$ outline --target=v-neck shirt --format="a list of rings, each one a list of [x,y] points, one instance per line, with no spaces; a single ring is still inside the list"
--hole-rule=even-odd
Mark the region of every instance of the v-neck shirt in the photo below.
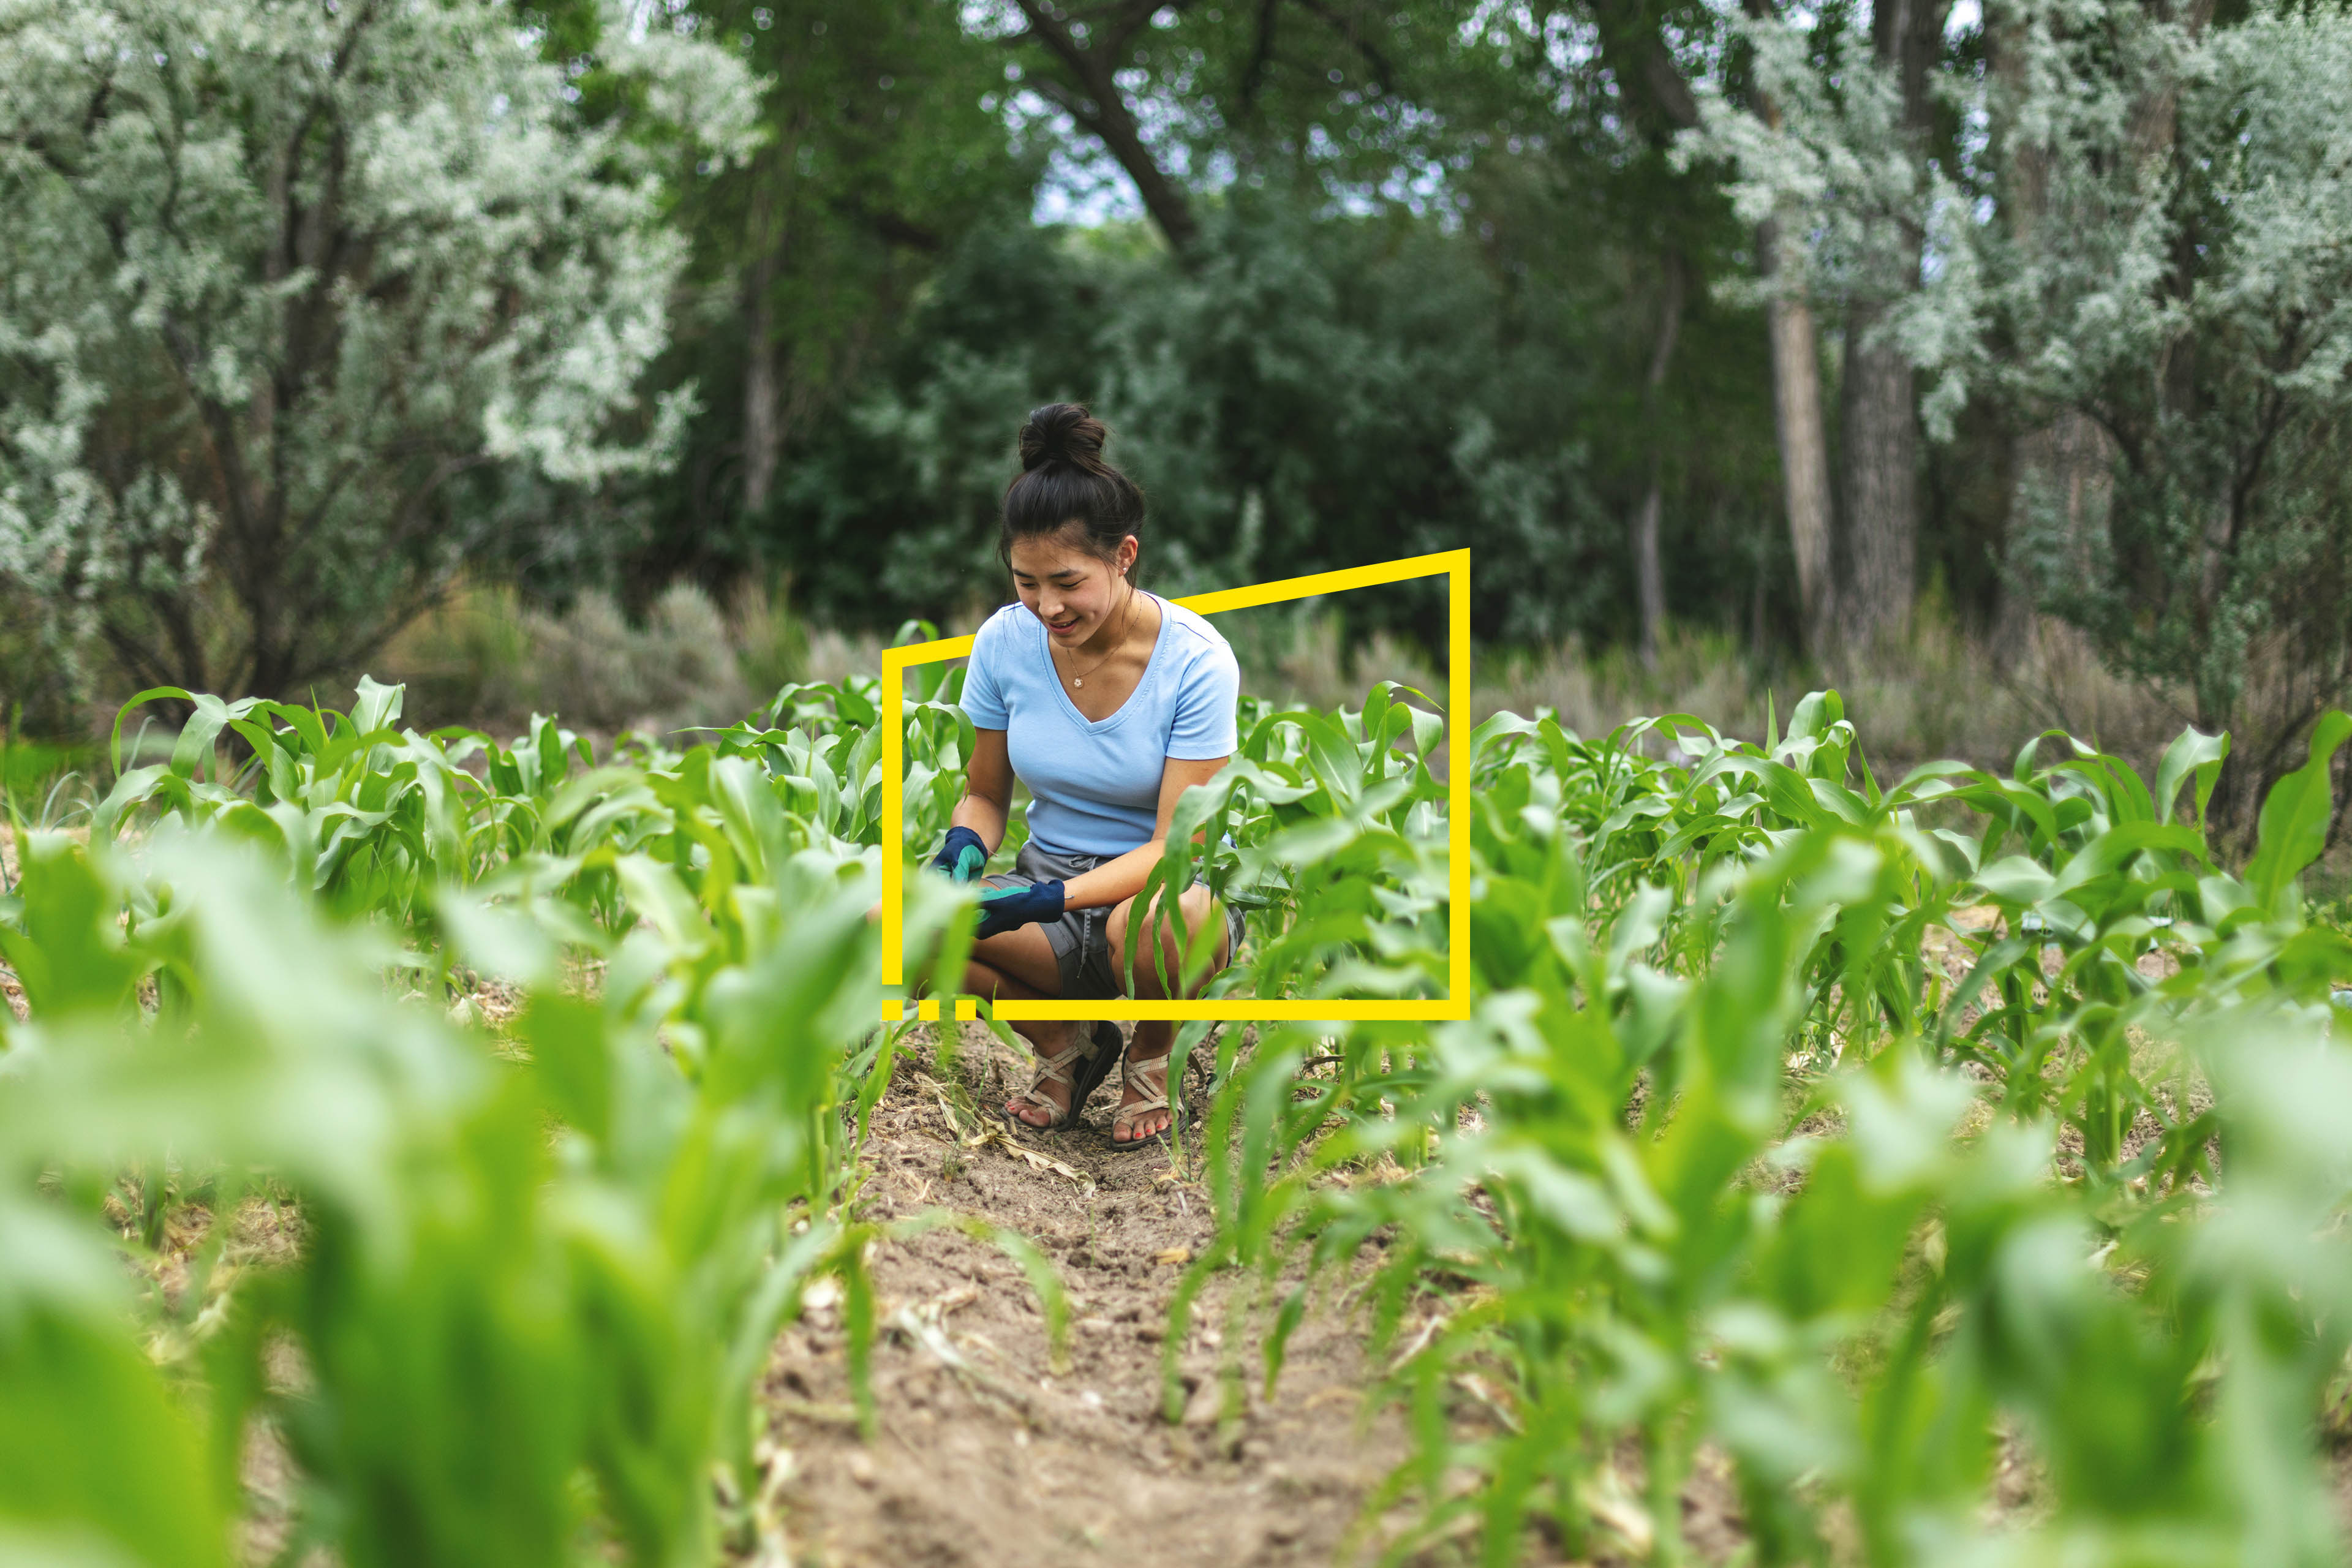
[[[1116,856],[1149,843],[1157,828],[1160,789],[1168,760],[1213,760],[1232,755],[1237,745],[1238,664],[1229,644],[1202,616],[1153,595],[1160,613],[1160,627],[1138,685],[1119,708],[1101,720],[1089,720],[1076,708],[1053,663],[1046,628],[1030,610],[1016,602],[995,612],[976,633],[961,703],[977,728],[1005,731],[1011,767],[1033,797],[1027,818],[1030,838],[1046,850],[1066,855]]]

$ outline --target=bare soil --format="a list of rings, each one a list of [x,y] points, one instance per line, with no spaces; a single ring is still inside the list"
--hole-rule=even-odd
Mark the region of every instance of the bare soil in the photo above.
[[[1045,1317],[1016,1264],[990,1244],[945,1228],[879,1245],[872,1259],[880,1325],[872,1371],[880,1436],[862,1444],[851,1408],[839,1303],[821,1304],[780,1339],[765,1380],[770,1487],[794,1563],[938,1566],[993,1563],[1207,1565],[1329,1563],[1340,1555],[1372,1489],[1409,1450],[1394,1413],[1360,1417],[1371,1371],[1347,1313],[1313,1311],[1295,1338],[1273,1402],[1250,1376],[1247,1410],[1220,1420],[1224,1275],[1204,1293],[1179,1359],[1186,1388],[1186,1418],[1174,1426],[1160,1418],[1162,1336],[1170,1296],[1187,1260],[1212,1235],[1204,1193],[1178,1170],[1164,1142],[1136,1152],[1113,1147],[1108,1134],[1115,1077],[1072,1128],[1008,1140],[956,1102],[957,1077],[985,1112],[1023,1082],[1027,1064],[977,1025],[961,1026],[961,1075],[943,1070],[926,1047],[903,1058],[870,1134],[864,1205],[869,1217],[893,1221],[942,1206],[1029,1237],[1055,1264],[1069,1293],[1072,1327],[1066,1370],[1052,1369]]]
[[[878,1243],[870,1261],[880,1331],[872,1363],[879,1435],[862,1442],[851,1398],[839,1292],[820,1300],[776,1342],[762,1384],[764,1490],[749,1513],[761,1526],[730,1555],[761,1568],[957,1567],[963,1564],[1297,1564],[1374,1560],[1414,1516],[1365,1506],[1411,1447],[1395,1411],[1366,1411],[1364,1394],[1379,1373],[1365,1355],[1359,1315],[1326,1294],[1295,1335],[1275,1397],[1263,1397],[1255,1333],[1231,1346],[1220,1338],[1234,1276],[1212,1279],[1178,1356],[1184,1418],[1160,1417],[1162,1339],[1169,1300],[1185,1264],[1212,1237],[1205,1193],[1162,1141],[1138,1152],[1113,1147],[1108,1134],[1117,1080],[1099,1089],[1077,1124],[1060,1132],[1011,1134],[992,1112],[1029,1073],[1028,1062],[974,1024],[958,1027],[957,1062],[941,1062],[934,1029],[917,1030],[873,1121],[857,1209],[886,1224],[944,1211],[1028,1237],[1052,1259],[1068,1293],[1071,1326],[1066,1362],[1053,1363],[1045,1318],[1019,1267],[997,1247],[946,1227]],[[1684,1545],[1699,1563],[1737,1560],[1747,1543],[1728,1465],[1706,1450],[1684,1491]],[[241,1559],[268,1561],[283,1543],[291,1472],[273,1434],[256,1428],[244,1464],[253,1510],[241,1531]],[[1646,1555],[1646,1521],[1629,1502],[1639,1491],[1639,1457],[1628,1447],[1597,1505],[1596,1564],[1622,1564]],[[2019,1434],[2007,1432],[1985,1520],[1993,1525],[2033,1522],[2048,1506],[2041,1468]],[[283,1260],[298,1245],[287,1215],[257,1198],[241,1207],[227,1265]],[[186,1266],[212,1217],[201,1205],[173,1214],[152,1281],[169,1305],[191,1284]],[[2330,1412],[2326,1460],[2341,1518],[2352,1528],[2352,1420]],[[1245,1373],[1244,1407],[1226,1417],[1219,1372],[1236,1350]],[[1431,1566],[1468,1560],[1474,1541],[1446,1540],[1408,1560]],[[1522,1542],[1528,1568],[1562,1563],[1555,1543],[1535,1530]],[[483,985],[468,1000],[498,1022],[513,998]],[[1858,1550],[1832,1510],[1832,1560],[1858,1563]],[[0,966],[0,996],[22,1017],[22,994]],[[1454,1415],[1476,1423],[1475,1401]]]

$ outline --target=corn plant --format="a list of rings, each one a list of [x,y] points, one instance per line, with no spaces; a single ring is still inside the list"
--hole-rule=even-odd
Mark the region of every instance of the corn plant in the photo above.
[[[1672,714],[1588,742],[1545,716],[1496,715],[1461,740],[1472,780],[1473,1015],[1462,1023],[1292,1026],[1220,1037],[1204,1133],[1216,1240],[1179,1282],[1165,1343],[1172,1397],[1188,1318],[1213,1272],[1238,1268],[1225,1345],[1256,1323],[1267,1392],[1317,1288],[1354,1289],[1416,1448],[1367,1510],[1417,1499],[1420,1522],[1390,1552],[1466,1527],[1498,1565],[1543,1528],[1567,1550],[1678,1558],[1682,1486],[1704,1447],[1728,1458],[1759,1561],[1821,1560],[1843,1530],[1872,1562],[2336,1562],[2340,1551],[2308,1432],[2345,1352],[2346,1058],[2327,1031],[2352,950],[2303,918],[2294,880],[2325,842],[2328,766],[2352,720],[2323,721],[2308,764],[2272,794],[2252,861],[2222,867],[2201,831],[2225,741],[2185,733],[2150,781],[2063,734],[2029,743],[2006,773],[1935,763],[1883,784],[1834,693],[1812,694],[1756,744]],[[757,716],[692,745],[636,737],[603,763],[551,719],[514,740],[401,727],[399,690],[364,682],[352,712],[197,697],[170,762],[123,772],[80,840],[26,833],[0,939],[31,1015],[0,1035],[0,1547],[26,1561],[221,1562],[255,1423],[278,1435],[299,1478],[287,1555],[327,1544],[350,1563],[709,1562],[721,1531],[767,1527],[748,1398],[768,1341],[818,1271],[843,1279],[854,1375],[873,1333],[854,1163],[904,1030],[876,1032],[871,898],[881,855],[925,856],[957,799],[972,742],[951,669],[928,669],[908,707],[906,820],[882,824],[873,683],[789,688]],[[1223,994],[1413,997],[1444,986],[1450,871],[1435,719],[1416,694],[1381,686],[1352,711],[1245,710],[1235,761],[1182,803],[1147,899],[1202,881],[1249,916],[1243,962],[1210,984]],[[971,919],[956,893],[909,876],[908,973],[960,973]],[[2042,1521],[1990,1534],[1980,1504],[2003,1441],[2047,1473]],[[235,1217],[266,1203],[298,1228],[290,1259],[262,1264],[233,1247]],[[476,975],[510,986],[520,1011],[493,1033],[458,996]],[[183,1284],[160,1285],[173,1223],[212,1216]],[[994,1237],[1028,1267],[1059,1322],[1051,1273],[1016,1237]]]
[[[2171,749],[2152,790],[2122,763],[2059,735],[2027,747],[2008,777],[1939,763],[1881,788],[1832,694],[1816,694],[1764,745],[1731,742],[1685,715],[1584,742],[1549,720],[1492,719],[1473,740],[1475,1016],[1425,1032],[1395,1024],[1274,1031],[1223,1079],[1207,1129],[1218,1237],[1177,1292],[1167,1350],[1172,1415],[1178,1342],[1208,1272],[1238,1265],[1260,1283],[1233,1295],[1238,1318],[1264,1300],[1266,1392],[1314,1284],[1353,1261],[1418,1447],[1368,1510],[1417,1494],[1423,1521],[1393,1551],[1472,1522],[1488,1563],[1516,1562],[1538,1516],[1573,1557],[1602,1545],[1676,1560],[1683,1483],[1702,1444],[1731,1458],[1760,1561],[1821,1559],[1832,1507],[1849,1509],[1870,1562],[1957,1563],[1990,1549],[1980,1510],[2003,1422],[2048,1470],[2051,1522],[2003,1541],[2003,1560],[2324,1563],[2341,1552],[2308,1432],[2344,1355],[2352,1268],[2339,1235],[2352,1126],[2332,1110],[2352,1063],[2326,1037],[2330,976],[2352,970],[2344,939],[2301,922],[2293,881],[2324,839],[2328,759],[2352,721],[2323,721],[2308,764],[2272,795],[2256,856],[2240,877],[2215,865],[2198,823],[2224,746],[2192,731]],[[1309,1283],[1267,1294],[1300,1256]]]
[[[0,1226],[22,1244],[0,1258],[0,1430],[30,1444],[0,1486],[0,1521],[47,1552],[117,1552],[138,1561],[223,1561],[246,1438],[257,1417],[280,1437],[301,1479],[289,1558],[326,1543],[350,1563],[567,1563],[602,1541],[641,1563],[709,1563],[722,1525],[759,1519],[751,1394],[774,1333],[816,1271],[843,1277],[859,1358],[873,1331],[862,1256],[877,1233],[841,1201],[893,1039],[867,1043],[877,1002],[872,855],[791,809],[793,783],[708,745],[599,768],[551,722],[515,745],[397,731],[398,691],[365,686],[357,714],[199,700],[197,713],[246,741],[247,763],[226,769],[201,733],[166,764],[124,774],[90,840],[22,837],[23,879],[0,918],[0,952],[22,981],[31,1016],[0,1037]],[[185,1287],[126,1312],[131,1283],[109,1249],[160,1256],[166,1194],[215,1216]],[[523,1004],[500,1049],[438,1005],[439,983],[462,969],[513,984]],[[258,1193],[299,1216],[299,1259],[271,1268],[229,1260],[234,1217]],[[909,904],[909,942],[928,951],[961,908],[928,887]],[[1058,1326],[1059,1292],[1033,1248],[991,1234],[1032,1269]]]

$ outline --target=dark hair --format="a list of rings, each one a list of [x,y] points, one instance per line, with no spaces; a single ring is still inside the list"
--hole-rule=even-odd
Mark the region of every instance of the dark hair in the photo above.
[[[1082,405],[1057,402],[1034,409],[1019,431],[1018,447],[1023,471],[1009,483],[1003,500],[1000,555],[1009,565],[1010,548],[1019,540],[1059,534],[1075,523],[1084,534],[1084,548],[1101,558],[1112,558],[1126,537],[1140,534],[1146,508],[1141,489],[1101,456],[1109,430]]]

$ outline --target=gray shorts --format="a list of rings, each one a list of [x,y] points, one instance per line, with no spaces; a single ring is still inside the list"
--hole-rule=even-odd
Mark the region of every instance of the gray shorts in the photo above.
[[[1076,1000],[1104,999],[1127,994],[1119,975],[1118,955],[1112,953],[1108,933],[1110,907],[1071,910],[1055,921],[1039,922],[1056,960],[1063,998]],[[1056,854],[1028,842],[1017,853],[1013,872],[987,875],[982,881],[992,887],[1018,887],[1055,880],[1066,881],[1118,857]],[[1225,909],[1229,935],[1228,959],[1238,952],[1244,928],[1243,912],[1229,905]],[[1150,961],[1147,953],[1138,953],[1138,969]]]

